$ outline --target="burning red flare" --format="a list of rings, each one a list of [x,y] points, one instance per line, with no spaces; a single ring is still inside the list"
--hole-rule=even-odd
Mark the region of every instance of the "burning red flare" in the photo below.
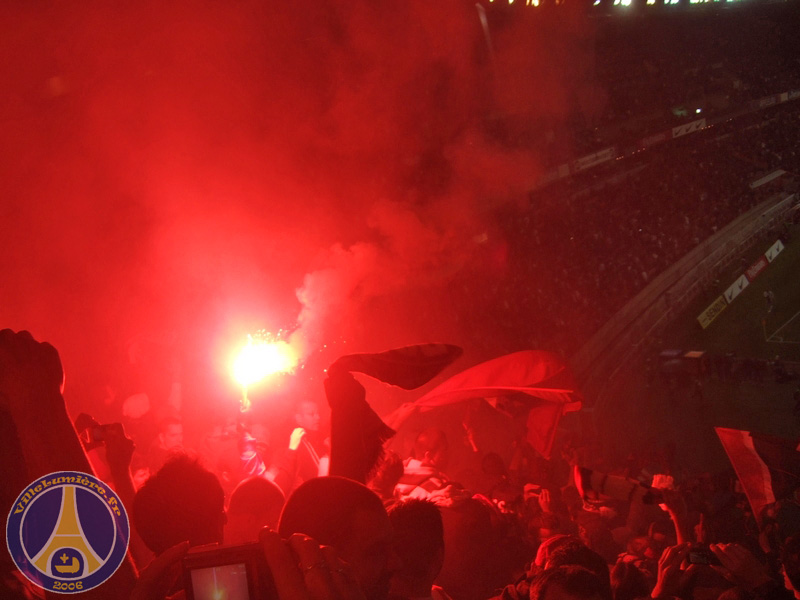
[[[281,372],[290,372],[298,365],[298,357],[296,352],[287,342],[259,335],[255,337],[248,335],[247,343],[240,351],[232,363],[231,368],[233,377],[243,389],[242,410],[247,410],[250,405],[247,395],[247,388],[269,376]]]

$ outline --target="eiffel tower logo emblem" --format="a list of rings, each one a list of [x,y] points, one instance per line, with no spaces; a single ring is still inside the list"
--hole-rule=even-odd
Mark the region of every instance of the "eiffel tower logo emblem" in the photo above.
[[[20,573],[33,584],[47,591],[67,594],[84,592],[101,585],[113,575],[126,559],[130,529],[124,505],[111,487],[91,474],[75,471],[58,471],[40,477],[29,484],[18,496],[10,511],[6,524],[6,541],[10,556]]]
[[[61,506],[57,522],[49,539],[40,551],[30,561],[42,572],[52,577],[61,578],[69,578],[82,577],[90,574],[97,570],[104,563],[104,558],[99,556],[87,541],[82,529],[76,503],[76,489],[72,486],[64,486]]]

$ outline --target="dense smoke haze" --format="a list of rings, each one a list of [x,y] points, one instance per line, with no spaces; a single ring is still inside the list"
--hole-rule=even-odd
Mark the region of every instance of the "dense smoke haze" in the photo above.
[[[523,121],[532,112],[558,117],[566,102],[565,79],[583,78],[569,41],[585,36],[584,25],[576,21],[545,37],[505,22],[488,40],[474,5],[468,2],[200,2],[68,3],[39,1],[7,4],[0,10],[3,88],[0,92],[2,215],[0,320],[4,328],[25,329],[59,347],[67,369],[70,402],[92,408],[135,389],[127,371],[152,368],[166,372],[182,364],[184,380],[201,371],[204,391],[213,394],[229,388],[224,362],[231,348],[252,329],[286,330],[308,360],[320,369],[345,350],[381,350],[397,345],[435,340],[461,344],[474,359],[490,358],[488,348],[514,350],[526,344],[524,328],[519,339],[488,339],[497,298],[484,293],[514,274],[505,239],[493,219],[494,208],[524,203],[526,190],[542,170],[534,151],[491,131],[498,114]]]

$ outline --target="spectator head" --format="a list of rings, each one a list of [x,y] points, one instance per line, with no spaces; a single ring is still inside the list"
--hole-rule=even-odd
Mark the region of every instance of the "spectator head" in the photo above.
[[[384,600],[388,595],[391,576],[400,567],[399,560],[392,544],[392,531],[388,516],[379,497],[362,484],[345,478],[329,476],[311,479],[300,485],[287,499],[279,521],[279,532],[284,538],[296,533],[308,535],[323,545],[333,546],[342,558],[350,564],[367,600]]]
[[[320,431],[321,417],[318,404],[315,401],[307,399],[301,399],[297,404],[295,419],[296,425],[310,432],[316,432]]]
[[[368,482],[368,487],[377,494],[385,501],[390,500],[394,497],[394,489],[404,473],[403,461],[397,453],[387,450],[376,468],[374,473]]]
[[[148,548],[157,555],[176,544],[188,540],[191,546],[222,542],[225,519],[223,490],[216,476],[201,466],[197,460],[185,454],[177,454],[169,459],[162,467],[143,484],[134,498],[132,515],[135,527]]]
[[[544,571],[535,576],[531,583],[529,594],[530,600],[611,600],[610,590],[596,574],[585,568],[575,565],[562,565]]]
[[[580,543],[580,540],[574,536],[563,534],[557,534],[543,540],[538,549],[534,562],[535,566],[543,570],[551,554],[563,545],[571,543]]]
[[[257,541],[259,531],[264,527],[277,528],[279,517],[285,499],[282,491],[276,484],[262,477],[255,476],[246,479],[239,483],[233,491],[228,504],[227,517],[227,523],[225,529],[225,544],[238,544]]]
[[[420,433],[415,440],[414,449],[415,458],[424,464],[442,470],[446,468],[448,460],[448,451],[449,447],[447,438],[443,430],[435,428],[428,428]]]
[[[441,512],[444,528],[444,537],[446,552],[442,569],[436,583],[441,586],[454,598],[469,600],[476,600],[490,597],[493,591],[508,581],[499,581],[503,576],[503,565],[496,565],[501,555],[497,548],[498,541],[493,526],[493,509],[483,502],[475,498],[468,498],[442,507]]]
[[[545,570],[567,565],[573,565],[582,567],[594,573],[603,584],[609,597],[611,596],[610,579],[609,569],[605,559],[599,554],[580,542],[572,541],[562,544],[550,554],[545,565]]]
[[[650,586],[645,575],[637,567],[633,561],[628,561],[620,560],[614,566],[610,573],[612,591],[614,600],[634,600],[638,598],[644,598],[649,596],[652,586]]]
[[[402,565],[392,578],[391,590],[393,595],[405,597],[425,597],[430,595],[431,588],[442,567],[444,558],[444,537],[442,517],[438,507],[428,500],[411,498],[395,504],[389,510],[389,517],[394,534],[395,546]]]
[[[580,537],[585,545],[602,556],[607,563],[613,563],[622,549],[615,542],[611,531],[604,519],[598,517],[583,520],[579,525],[579,531]]]
[[[160,424],[158,437],[161,447],[167,450],[178,449],[183,445],[183,426],[180,420],[174,417],[170,417],[163,420]]]

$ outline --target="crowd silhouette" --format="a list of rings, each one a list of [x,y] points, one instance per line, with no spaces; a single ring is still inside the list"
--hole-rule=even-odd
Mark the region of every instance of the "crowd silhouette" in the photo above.
[[[486,455],[471,490],[447,475],[449,446],[446,434],[433,428],[419,432],[413,455],[404,460],[388,451],[362,472],[337,457],[338,437],[332,442],[332,475],[314,474],[284,490],[268,478],[269,468],[244,477],[253,464],[246,431],[239,430],[243,477],[227,498],[220,479],[197,454],[177,445],[135,492],[130,467],[134,444],[118,423],[101,427],[109,433],[89,451],[100,449],[107,480],[126,505],[132,523],[128,557],[110,579],[85,593],[86,597],[160,600],[185,595],[187,580],[181,578],[181,560],[209,544],[255,549],[271,573],[272,590],[280,599],[309,598],[406,599],[573,598],[626,600],[638,598],[715,598],[774,599],[800,597],[800,485],[756,515],[732,475],[675,478],[676,467],[667,452],[599,473],[586,470],[586,449],[566,442],[548,461],[527,449],[527,458],[507,464],[497,455]],[[85,451],[93,442],[76,434],[61,394],[63,373],[56,349],[24,332],[0,331],[0,396],[5,430],[3,456],[14,462],[0,488],[6,506],[32,482],[57,471],[93,472]],[[42,591],[22,578],[7,554],[2,563],[3,598],[41,598]],[[328,377],[343,380],[326,385],[333,410],[363,399],[363,390],[347,372],[334,372]],[[349,469],[352,478],[335,474]]]

